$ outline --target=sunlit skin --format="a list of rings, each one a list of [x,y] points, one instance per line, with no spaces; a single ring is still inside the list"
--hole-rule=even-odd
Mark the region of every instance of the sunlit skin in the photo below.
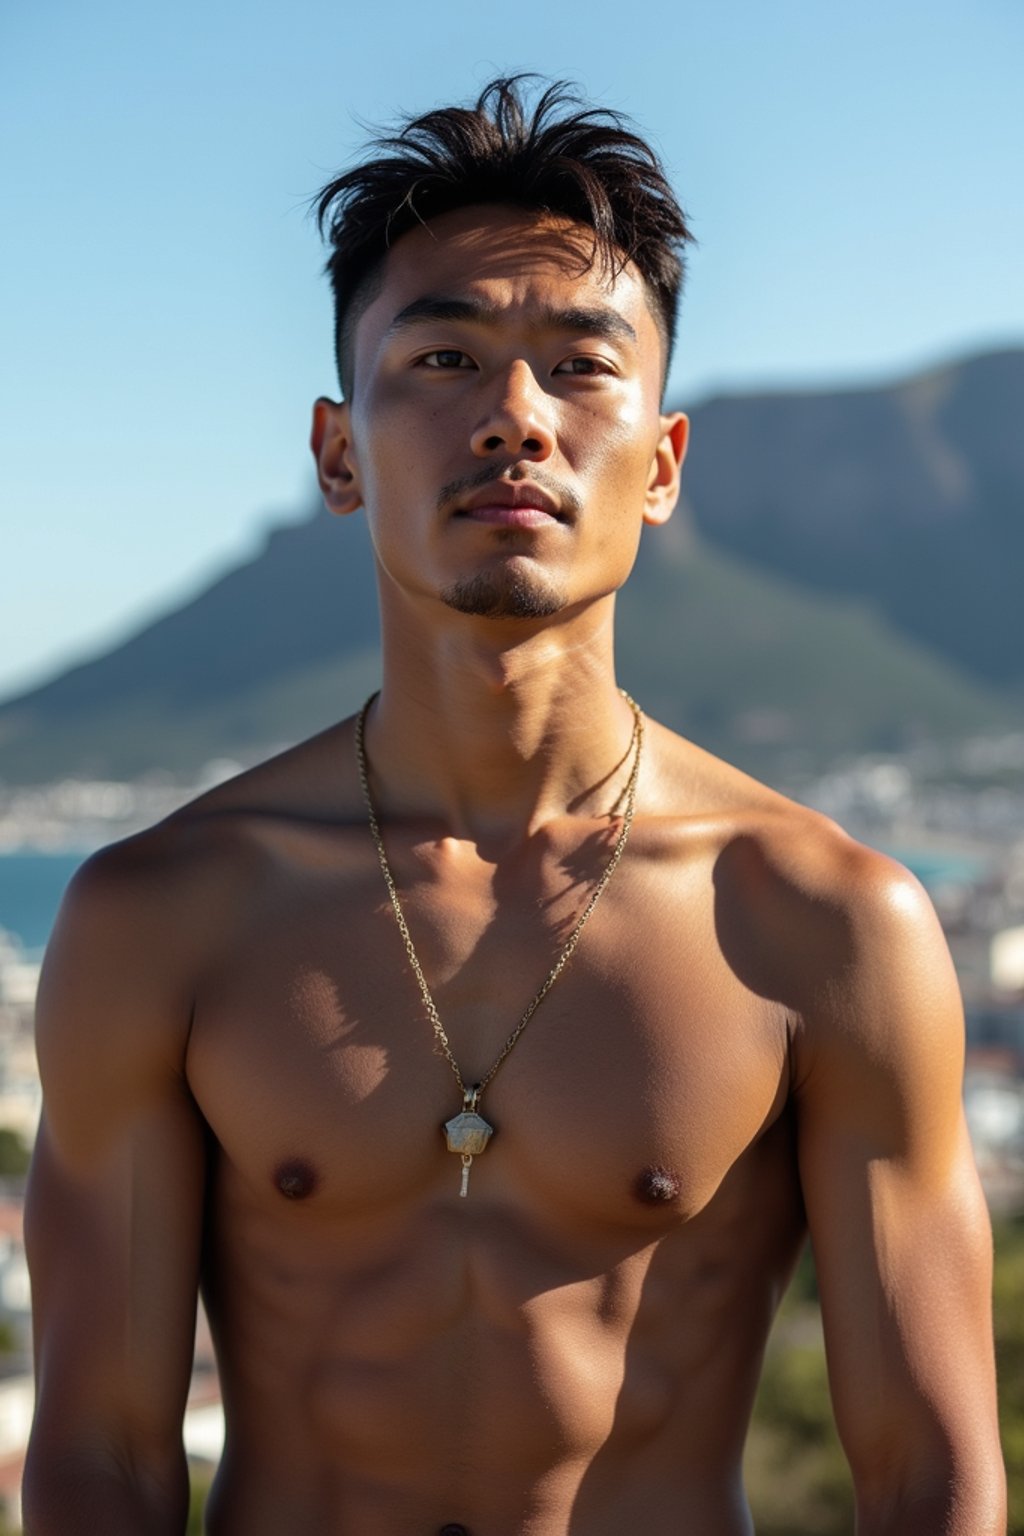
[[[648,720],[635,821],[626,853],[569,965],[483,1096],[494,1139],[473,1165],[467,1198],[439,1126],[462,1106],[454,1077],[435,1044],[383,885],[358,781],[350,720],[209,793],[162,825],[90,860],[68,896],[44,970],[37,1025],[46,1104],[26,1219],[39,1333],[40,1399],[26,1491],[28,1536],[183,1532],[187,1486],[180,1440],[196,1295],[202,1283],[220,1361],[229,1438],[207,1518],[215,1536],[751,1536],[740,1462],[766,1334],[809,1225],[816,1253],[835,1410],[856,1490],[859,1536],[994,1536],[1005,1528],[989,1323],[989,1231],[959,1105],[963,1031],[955,980],[933,912],[909,874],[828,824]],[[686,448],[686,418],[661,410],[664,345],[640,274],[586,265],[588,233],[566,222],[487,205],[442,216],[397,241],[355,332],[352,400],[315,404],[312,443],[326,505],[368,519],[376,552],[384,645],[383,688],[366,721],[372,791],[414,942],[465,1079],[481,1080],[546,974],[610,854],[630,763],[632,712],[615,685],[612,618],[643,528],[671,514]]]

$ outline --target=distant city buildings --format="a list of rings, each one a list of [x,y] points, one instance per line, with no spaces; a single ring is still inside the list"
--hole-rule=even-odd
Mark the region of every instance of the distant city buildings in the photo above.
[[[0,853],[19,851],[58,852],[62,851],[87,852],[157,822],[200,792],[241,771],[238,762],[217,758],[206,765],[195,782],[182,783],[169,774],[153,774],[132,783],[70,779],[39,785],[5,785],[0,781]]]

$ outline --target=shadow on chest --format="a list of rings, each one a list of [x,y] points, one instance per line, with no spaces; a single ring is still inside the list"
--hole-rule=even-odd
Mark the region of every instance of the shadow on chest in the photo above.
[[[515,1189],[596,1213],[688,1212],[700,1208],[731,1165],[779,1112],[785,1050],[777,1019],[727,973],[709,978],[709,964],[647,965],[636,946],[610,947],[596,933],[588,954],[579,954],[537,1009],[480,1097],[479,1111],[495,1129],[485,1153],[473,1162],[473,1190]],[[188,1067],[194,1094],[230,1167],[255,1200],[339,1210],[416,1196],[458,1184],[457,1159],[447,1152],[441,1126],[464,1106],[453,1068],[444,1057],[408,964],[381,967],[377,925],[364,925],[327,960],[322,943],[254,960],[199,1010]],[[479,966],[437,989],[453,1053],[466,1085],[486,1079],[522,1015],[518,1001],[534,992],[536,970],[512,944],[488,989]]]

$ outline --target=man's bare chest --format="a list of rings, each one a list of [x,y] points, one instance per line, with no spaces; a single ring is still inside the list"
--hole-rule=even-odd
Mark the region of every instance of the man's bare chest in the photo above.
[[[780,1011],[745,989],[718,949],[710,884],[698,866],[659,876],[627,870],[596,909],[575,953],[484,1091],[480,1108],[496,1132],[472,1170],[474,1192],[513,1187],[580,1213],[613,1219],[647,1210],[686,1216],[702,1208],[733,1164],[775,1118],[785,1099],[786,1043]],[[211,968],[199,993],[188,1061],[191,1088],[233,1172],[259,1204],[311,1198],[326,1212],[428,1197],[436,1188],[459,1187],[459,1162],[446,1149],[440,1126],[461,1108],[461,1091],[437,1041],[392,910],[371,866],[358,879],[294,878],[254,894],[252,915]],[[501,900],[501,892],[437,881],[408,903],[410,928],[456,1061],[467,1085],[485,1079],[555,961],[585,888],[557,890],[548,903]]]

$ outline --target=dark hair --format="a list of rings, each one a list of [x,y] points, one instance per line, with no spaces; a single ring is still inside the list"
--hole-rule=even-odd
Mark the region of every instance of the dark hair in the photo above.
[[[618,112],[588,107],[565,81],[547,85],[530,114],[524,100],[524,85],[538,77],[519,75],[490,81],[472,108],[445,107],[405,120],[399,131],[370,141],[379,154],[327,183],[313,202],[319,230],[332,248],[326,267],[334,295],[336,356],[343,393],[352,395],[352,338],[356,320],[374,296],[388,249],[402,234],[444,212],[484,202],[503,203],[571,218],[594,231],[593,256],[610,276],[631,261],[646,281],[664,343],[666,372],[674,341],[684,268],[683,248],[693,237],[656,154]]]

